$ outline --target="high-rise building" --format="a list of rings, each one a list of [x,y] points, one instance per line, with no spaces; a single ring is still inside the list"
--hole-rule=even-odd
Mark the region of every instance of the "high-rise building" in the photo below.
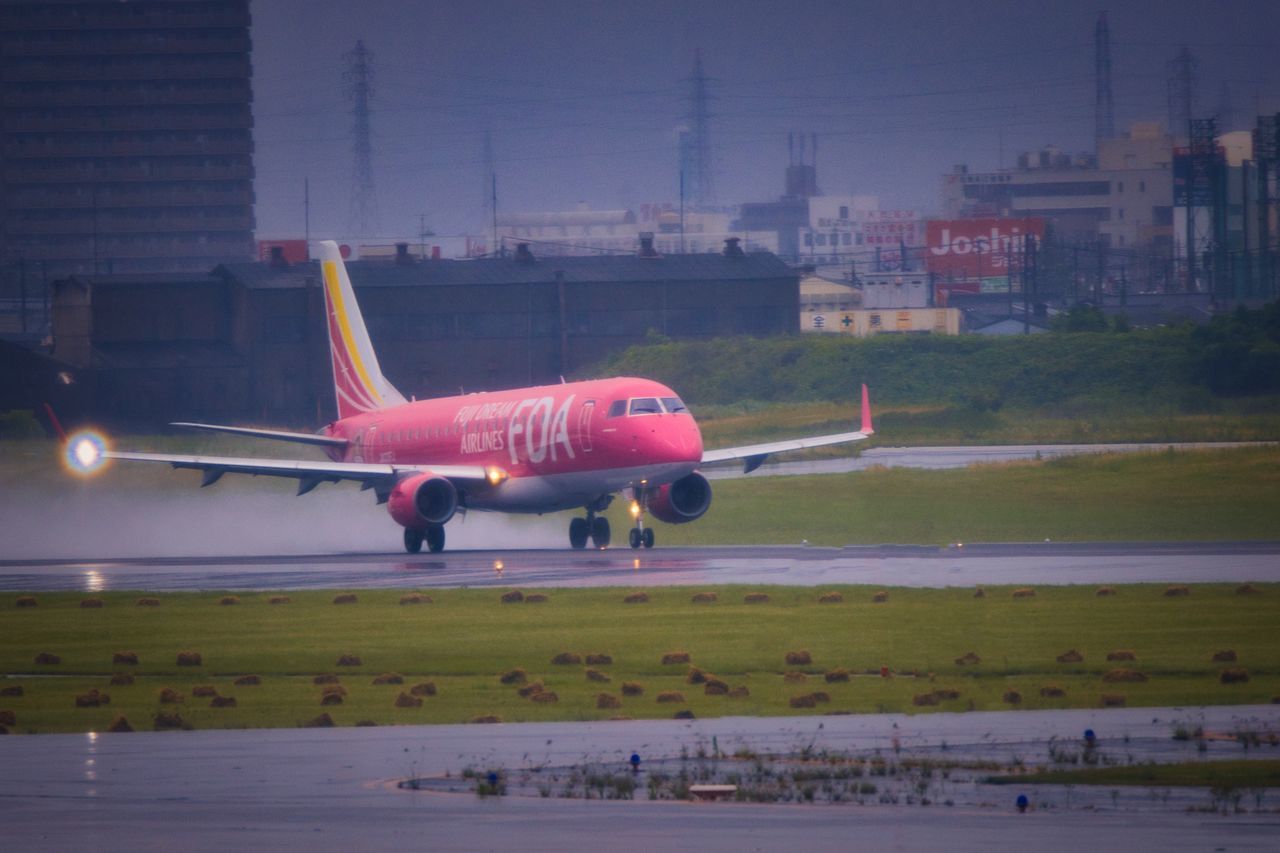
[[[254,256],[253,179],[249,0],[45,0],[0,4],[0,277],[19,264],[48,278],[71,274],[208,271],[220,262],[247,260]]]

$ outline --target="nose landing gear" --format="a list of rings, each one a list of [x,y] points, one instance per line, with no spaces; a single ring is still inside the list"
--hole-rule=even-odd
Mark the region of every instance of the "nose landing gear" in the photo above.
[[[631,507],[631,513],[635,519],[635,525],[629,532],[629,544],[632,549],[644,548],[649,549],[653,548],[655,541],[654,529],[644,526],[644,514],[645,506],[641,500],[633,500]]]

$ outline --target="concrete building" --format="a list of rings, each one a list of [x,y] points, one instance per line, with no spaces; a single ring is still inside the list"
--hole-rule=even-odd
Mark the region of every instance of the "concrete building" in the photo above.
[[[837,333],[841,331],[840,323],[845,315],[861,307],[863,294],[848,281],[835,280],[815,274],[810,266],[800,280],[800,331],[808,333]]]
[[[1067,243],[1093,244],[1100,241],[1104,247],[1120,249],[1146,249],[1167,255],[1173,252],[1173,141],[1157,123],[1137,123],[1123,136],[1099,140],[1097,157],[1073,157],[1050,147],[1020,156],[1016,168],[976,173],[961,165],[943,179],[943,205],[947,218],[994,217],[1040,217],[1049,221],[1058,239]]]
[[[676,339],[736,335],[796,334],[798,323],[798,275],[774,255],[744,253],[732,242],[719,254],[541,258],[524,247],[514,257],[420,262],[357,261],[347,265],[384,372],[403,393],[420,398],[545,383],[586,371],[605,357],[657,334]],[[54,357],[73,366],[94,388],[92,407],[103,419],[123,418],[152,423],[183,419],[256,422],[316,427],[333,417],[332,388],[317,264],[225,263],[206,275],[77,276],[55,282]]]
[[[52,0],[0,4],[0,290],[11,291],[17,265],[40,278],[134,272],[207,271],[220,262],[253,258],[253,184],[249,0]]]
[[[595,210],[585,207],[570,211],[499,214],[497,221],[499,247],[509,253],[520,242],[528,243],[540,257],[597,256],[608,254],[631,254],[640,250],[642,237],[650,239],[653,250],[662,255],[720,253],[726,239],[736,238],[744,252],[773,252],[777,249],[776,235],[770,232],[756,234],[731,228],[731,213],[719,210],[686,210],[682,216],[678,208],[670,204],[644,204],[638,210]]]
[[[841,334],[862,337],[878,334],[902,333],[959,334],[963,328],[963,313],[955,308],[936,308],[932,306],[928,274],[875,274],[856,287],[847,282],[831,279],[809,272],[800,281],[800,330],[805,333]]]

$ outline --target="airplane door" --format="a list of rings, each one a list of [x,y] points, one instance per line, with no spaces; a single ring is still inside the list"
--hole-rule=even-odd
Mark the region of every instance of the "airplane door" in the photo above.
[[[591,424],[595,406],[595,400],[587,400],[583,405],[580,411],[578,422],[578,433],[579,445],[584,452],[590,452],[592,449]]]

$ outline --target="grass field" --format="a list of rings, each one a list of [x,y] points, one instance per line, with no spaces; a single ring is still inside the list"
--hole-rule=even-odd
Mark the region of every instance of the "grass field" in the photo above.
[[[337,725],[465,722],[489,714],[507,721],[667,718],[684,709],[699,717],[1023,708],[1098,707],[1107,695],[1130,706],[1266,703],[1280,695],[1280,649],[1273,640],[1280,609],[1280,585],[1258,585],[1254,594],[1239,594],[1234,585],[1194,585],[1185,596],[1168,597],[1164,585],[1132,585],[1100,598],[1093,588],[1043,586],[1031,597],[1014,597],[1010,588],[970,589],[887,589],[887,600],[876,604],[872,588],[715,587],[716,602],[694,604],[692,588],[651,588],[648,603],[624,604],[625,589],[555,589],[540,603],[502,603],[502,590],[431,590],[432,603],[400,604],[401,590],[361,590],[355,603],[334,605],[335,591],[291,592],[289,604],[269,604],[272,593],[239,594],[236,605],[221,605],[222,593],[155,594],[159,606],[137,606],[141,593],[101,593],[102,608],[81,607],[88,594],[40,593],[25,607],[14,593],[0,597],[0,690],[21,688],[21,696],[0,694],[0,710],[12,712],[7,728],[17,733],[103,730],[120,714],[136,728],[151,729],[157,712],[177,710],[184,725],[196,728],[296,727],[327,711]],[[690,664],[662,664],[664,654],[688,651],[692,665],[742,694],[707,695],[705,684],[689,683]],[[555,703],[525,699],[499,677],[518,668],[558,697]],[[347,693],[341,705],[323,706],[315,675],[336,673]],[[438,690],[418,707],[396,707],[397,696],[426,681]],[[551,663],[564,652],[609,655],[610,664]],[[108,705],[77,708],[75,699],[95,688],[111,697]],[[210,686],[236,706],[215,709],[195,688]],[[1138,670],[1146,681],[1110,682],[1103,676],[1115,669]],[[1237,666],[1249,680],[1224,685],[1220,673]],[[161,705],[158,694],[167,686],[183,696],[182,703]],[[199,667],[176,664],[182,651],[200,652]],[[793,698],[827,693],[811,707],[793,707]],[[788,651],[808,651],[812,663],[786,663]],[[383,672],[403,675],[403,684],[372,684]],[[137,654],[137,665],[112,663],[118,651]],[[1136,661],[1107,661],[1116,650],[1133,650]],[[132,685],[110,685],[112,674],[132,673]],[[683,693],[684,702],[659,703],[666,690]],[[1211,660],[1223,649],[1235,652],[1235,664]],[[642,684],[642,695],[623,695],[623,682]],[[257,686],[234,685],[246,673],[261,676]],[[616,707],[596,707],[601,692],[618,699]],[[819,603],[819,595],[840,591],[843,602]],[[41,652],[59,656],[60,663],[35,664]],[[1070,649],[1080,653],[1080,662],[1057,662]],[[745,603],[751,592],[765,592],[768,602]],[[358,656],[359,666],[338,665],[343,655]],[[967,665],[955,662],[971,651],[980,659]],[[588,667],[610,680],[589,681]]]
[[[695,523],[679,526],[662,525],[657,534],[662,545],[799,543],[802,539],[816,545],[1025,541],[1119,541],[1251,539],[1275,539],[1280,511],[1280,447],[1248,449],[1078,456],[1038,462],[979,465],[960,470],[879,469],[851,474],[802,477],[760,477],[713,483],[714,501],[709,512]],[[626,528],[625,507],[616,502],[610,518],[618,531]]]
[[[1184,408],[1167,402],[1145,404],[1140,401],[1074,401],[1042,407],[978,408],[970,406],[878,406],[873,393],[872,408],[878,435],[869,443],[896,446],[1065,443],[1267,441],[1280,440],[1280,400],[1270,397],[1212,401],[1211,411]],[[847,429],[860,421],[856,404],[830,402],[750,403],[693,406],[708,446],[726,446]],[[816,455],[839,453],[838,448],[810,452]]]

